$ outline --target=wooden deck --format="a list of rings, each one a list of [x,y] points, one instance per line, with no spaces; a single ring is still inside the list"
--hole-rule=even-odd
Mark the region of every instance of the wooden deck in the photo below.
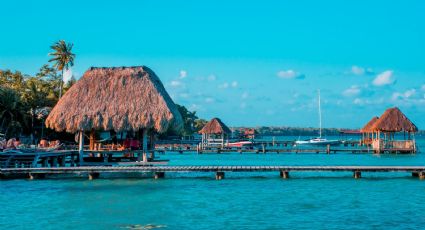
[[[131,166],[120,167],[92,166],[82,166],[80,167],[68,167],[46,168],[6,168],[0,169],[0,178],[5,178],[14,177],[17,175],[28,177],[32,179],[36,178],[40,178],[50,174],[87,174],[90,179],[95,179],[102,173],[153,173],[155,178],[163,178],[166,172],[179,173],[204,172],[214,172],[216,175],[216,179],[224,179],[224,172],[279,172],[282,178],[288,178],[290,172],[352,172],[354,178],[360,178],[362,172],[403,172],[412,173],[412,176],[418,177],[421,179],[425,179],[425,166]]]

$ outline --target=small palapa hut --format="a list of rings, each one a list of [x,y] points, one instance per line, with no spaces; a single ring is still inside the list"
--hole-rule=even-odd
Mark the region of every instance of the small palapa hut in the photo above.
[[[71,133],[75,133],[79,132],[79,140],[80,162],[82,159],[84,138],[83,133],[90,132],[90,141],[93,142],[94,131],[137,132],[142,133],[142,145],[143,155],[146,156],[148,145],[148,135],[152,137],[156,133],[163,133],[170,127],[180,131],[183,123],[182,118],[176,106],[166,91],[160,80],[152,70],[145,66],[138,66],[136,67],[123,67],[101,68],[93,67],[86,71],[80,80],[73,85],[59,101],[46,119],[46,126],[59,132],[64,131]],[[142,158],[139,153],[139,160]]]
[[[365,145],[372,144],[373,136],[373,132],[372,128],[374,124],[378,121],[379,117],[376,116],[372,118],[360,131],[362,134],[362,144],[367,144]]]
[[[414,135],[418,130],[417,126],[412,122],[401,112],[399,108],[395,107],[386,110],[379,119],[376,119],[371,126],[364,128],[366,132],[371,133],[372,137],[372,144],[373,148],[379,152],[383,151],[398,152],[416,152],[416,146],[414,138]],[[396,134],[400,134],[403,133],[403,140],[396,140]]]
[[[201,146],[202,148],[209,147],[224,147],[225,143],[225,139],[227,139],[231,133],[231,130],[218,118],[214,118],[206,124],[199,132],[202,136]]]

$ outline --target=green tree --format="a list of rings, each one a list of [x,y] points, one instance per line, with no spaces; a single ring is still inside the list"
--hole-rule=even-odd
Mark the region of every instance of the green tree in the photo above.
[[[196,119],[198,119],[197,114],[196,116],[196,111],[191,112],[184,106],[183,106],[176,104],[177,107],[183,119],[184,125],[182,135],[186,136],[187,135],[191,135],[195,132],[195,128],[194,124]]]
[[[207,120],[203,119],[196,119],[194,122],[194,131],[197,132],[201,130],[208,122]]]
[[[55,50],[53,51],[55,52],[49,53],[49,55],[54,57],[48,61],[50,62],[54,62],[54,67],[59,71],[61,71],[61,80],[59,86],[60,90],[59,91],[59,98],[61,98],[62,94],[62,88],[64,71],[67,70],[74,65],[75,54],[72,53],[73,44],[71,43],[67,43],[63,40],[60,40],[51,46],[51,49]]]
[[[14,90],[20,94],[25,90],[25,77],[21,72],[17,71],[13,72],[9,70],[0,70],[0,86]]]
[[[5,134],[7,138],[19,135],[24,127],[28,125],[27,112],[24,108],[23,104],[18,93],[14,89],[4,87],[0,87],[0,130]]]

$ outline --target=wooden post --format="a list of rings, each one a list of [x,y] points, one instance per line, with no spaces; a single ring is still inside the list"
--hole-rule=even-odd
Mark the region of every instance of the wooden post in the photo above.
[[[288,179],[289,177],[289,172],[284,170],[281,170],[280,173],[280,177],[284,179]]]
[[[143,152],[143,162],[147,162],[148,161],[147,156],[148,151],[147,147],[148,149],[147,142],[147,135],[148,131],[147,129],[143,129],[143,138],[142,142]]]
[[[58,167],[58,157],[53,157],[52,162],[52,166],[54,167]]]
[[[44,167],[48,167],[49,163],[49,157],[47,157],[43,159],[42,167],[43,166]]]
[[[38,178],[42,179],[40,178],[45,178],[45,174],[41,173],[33,174],[34,173],[29,173],[29,180],[40,179]]]
[[[420,171],[418,175],[420,180],[425,180],[425,172],[421,171],[421,173]]]
[[[93,128],[90,132],[89,141],[89,150],[94,150],[95,148],[95,132]]]
[[[155,172],[154,175],[154,179],[158,179],[166,177],[165,176],[165,172]]]
[[[216,172],[216,180],[220,180],[224,179],[224,172],[218,172],[220,171]]]
[[[35,179],[35,175],[31,173],[29,173],[29,180],[34,180]]]
[[[83,165],[83,161],[84,149],[83,150],[84,146],[84,133],[81,129],[79,132],[79,164],[80,166]]]
[[[89,180],[93,180],[99,178],[100,174],[96,172],[92,172],[88,174],[88,176]]]
[[[359,171],[354,171],[353,175],[355,179],[360,179],[361,177],[361,172]]]
[[[330,145],[328,144],[326,149],[326,153],[329,154],[330,154]]]

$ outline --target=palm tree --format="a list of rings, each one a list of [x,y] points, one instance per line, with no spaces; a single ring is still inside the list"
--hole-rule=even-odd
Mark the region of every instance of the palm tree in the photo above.
[[[62,94],[62,89],[64,70],[67,70],[74,65],[74,62],[75,54],[72,53],[73,44],[71,43],[67,43],[63,40],[59,40],[59,41],[55,43],[50,47],[55,51],[51,53],[50,52],[49,55],[54,57],[48,61],[50,62],[54,62],[54,67],[59,71],[61,71],[62,75],[62,77],[60,83],[60,87],[59,98],[61,98]]]

